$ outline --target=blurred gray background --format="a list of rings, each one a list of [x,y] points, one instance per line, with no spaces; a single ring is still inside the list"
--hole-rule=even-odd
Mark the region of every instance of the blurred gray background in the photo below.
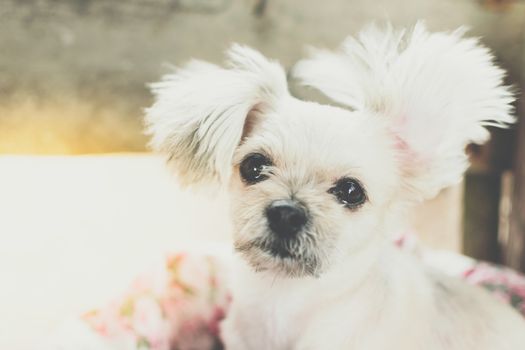
[[[0,153],[71,154],[145,150],[145,139],[141,132],[141,110],[151,102],[145,83],[154,81],[169,70],[169,65],[182,63],[191,57],[220,62],[224,51],[233,41],[248,44],[291,67],[303,54],[306,44],[334,48],[346,36],[357,32],[362,26],[371,21],[381,23],[389,21],[398,26],[413,25],[417,19],[425,19],[431,30],[451,30],[463,25],[471,27],[470,34],[483,37],[483,41],[497,52],[498,58],[511,73],[510,81],[517,83],[524,65],[525,25],[525,5],[524,1],[470,0],[389,0],[380,1],[358,0],[142,0],[0,0]]]

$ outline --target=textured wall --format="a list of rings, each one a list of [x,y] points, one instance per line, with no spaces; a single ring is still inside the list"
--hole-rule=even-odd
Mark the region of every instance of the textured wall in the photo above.
[[[141,109],[151,101],[144,83],[153,81],[169,69],[169,63],[181,63],[192,56],[218,62],[222,59],[222,52],[234,41],[252,45],[268,55],[277,58],[289,67],[302,55],[305,44],[335,47],[347,34],[354,33],[367,22],[391,20],[396,25],[412,24],[416,19],[426,19],[431,29],[452,29],[462,25],[471,26],[473,35],[483,35],[485,42],[496,50],[503,63],[517,74],[525,24],[525,2],[511,2],[505,6],[492,6],[471,0],[390,0],[380,1],[358,0],[268,0],[264,13],[258,17],[254,12],[257,3],[246,0],[135,0],[119,1],[97,0],[0,0],[0,135],[0,153],[72,153],[144,150],[145,139],[141,133]]]

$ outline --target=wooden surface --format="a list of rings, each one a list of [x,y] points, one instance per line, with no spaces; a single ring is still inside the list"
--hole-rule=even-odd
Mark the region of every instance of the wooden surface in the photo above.
[[[525,272],[525,123],[524,116],[525,104],[522,94],[521,103],[519,110],[521,117],[518,127],[518,134],[514,172],[514,185],[512,197],[512,203],[509,227],[509,232],[508,243],[504,249],[504,261],[507,265]]]
[[[500,262],[500,248],[498,242],[499,209],[500,189],[500,174],[496,172],[493,173],[472,173],[467,175],[465,179],[464,216],[463,226],[464,230],[463,239],[463,252],[472,257],[493,262]]]

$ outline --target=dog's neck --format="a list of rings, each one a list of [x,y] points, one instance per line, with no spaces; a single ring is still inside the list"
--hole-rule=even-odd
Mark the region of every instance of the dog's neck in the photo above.
[[[378,239],[369,242],[367,246],[355,252],[342,252],[333,264],[326,269],[320,276],[290,277],[276,274],[271,271],[255,271],[242,260],[237,263],[238,271],[234,282],[234,290],[235,298],[242,298],[245,291],[251,295],[256,291],[263,293],[275,294],[285,299],[287,294],[294,294],[299,291],[305,294],[319,295],[321,293],[325,299],[336,298],[343,293],[347,295],[367,284],[372,276],[376,276],[375,271],[382,268],[380,261],[385,252],[396,248],[384,238],[378,236]]]
[[[273,342],[269,348],[284,349],[301,337],[300,331],[313,316],[336,305],[342,300],[350,300],[349,307],[350,317],[356,320],[364,319],[374,310],[381,310],[391,295],[399,295],[403,281],[398,281],[396,260],[404,260],[399,249],[386,239],[381,239],[363,249],[341,256],[338,262],[318,277],[289,278],[275,275],[270,272],[256,272],[243,261],[237,264],[237,272],[233,286],[233,322],[248,328],[257,329],[257,339],[253,339],[255,345],[259,341],[267,345],[268,341]],[[404,264],[411,269],[410,262]]]

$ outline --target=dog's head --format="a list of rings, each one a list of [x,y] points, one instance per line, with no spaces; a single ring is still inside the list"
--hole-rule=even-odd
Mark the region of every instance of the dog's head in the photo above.
[[[461,32],[429,34],[421,24],[409,32],[370,28],[360,35],[359,40],[347,39],[340,52],[317,51],[312,58],[299,63],[293,72],[306,84],[317,88],[349,109],[298,100],[289,94],[284,70],[279,64],[246,47],[235,46],[228,52],[229,67],[223,68],[196,60],[152,87],[157,100],[147,112],[146,120],[153,147],[167,154],[182,183],[189,184],[212,182],[224,184],[231,195],[235,247],[256,270],[268,270],[289,276],[318,275],[342,257],[375,244],[389,228],[392,218],[406,205],[434,196],[441,189],[459,181],[468,164],[464,150],[467,143],[485,141],[488,135],[484,125],[501,126],[511,122],[510,105],[513,99],[507,88],[502,86],[503,71],[494,65],[490,53],[474,39],[463,39]]]

